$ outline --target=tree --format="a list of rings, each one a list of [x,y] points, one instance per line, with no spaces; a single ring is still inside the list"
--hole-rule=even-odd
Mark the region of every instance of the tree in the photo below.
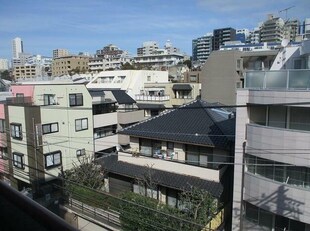
[[[189,190],[184,190],[180,195],[180,207],[181,207],[183,211],[185,211],[188,216],[189,220],[190,218],[192,219],[197,223],[201,224],[205,224],[216,214],[218,210],[218,206],[217,201],[210,193],[202,189],[193,186],[189,186]]]
[[[7,70],[3,70],[5,71],[1,72],[1,78],[7,80],[12,81],[12,79],[9,71]]]
[[[121,206],[120,220],[122,225],[122,230],[193,230],[200,230],[213,218],[216,213],[218,208],[216,199],[208,192],[202,189],[190,185],[186,190],[180,192],[179,196],[180,200],[178,204],[178,208],[172,207],[152,198],[154,189],[156,191],[158,183],[154,181],[154,174],[155,172],[151,166],[147,166],[145,173],[140,178],[135,180],[140,186],[141,192],[137,193],[129,192],[122,195],[122,199],[133,203],[122,203]]]
[[[73,163],[73,168],[69,169],[70,170],[63,171],[64,184],[66,192],[70,192],[71,190],[72,183],[75,183],[80,184],[89,188],[100,190],[104,186],[103,175],[103,171],[100,165],[96,165],[92,158],[87,156],[83,157],[78,158],[78,163]]]

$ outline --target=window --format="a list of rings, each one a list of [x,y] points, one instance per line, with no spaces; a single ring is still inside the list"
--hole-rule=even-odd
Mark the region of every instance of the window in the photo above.
[[[78,93],[74,94],[69,94],[69,102],[70,106],[82,106],[83,104],[83,94],[81,93]]]
[[[75,122],[75,129],[76,131],[87,130],[88,128],[88,119],[86,118],[82,118],[84,119],[76,119]]]
[[[80,149],[76,151],[76,153],[77,157],[84,156],[86,154],[85,149],[85,148],[81,149]]]
[[[44,105],[54,105],[56,104],[55,95],[53,94],[44,94]]]
[[[112,125],[108,126],[97,128],[94,129],[94,139],[96,139],[112,135],[116,134],[117,126],[118,125]]]
[[[5,133],[6,132],[5,125],[5,120],[4,119],[0,119],[0,133]]]
[[[11,137],[15,139],[20,139],[21,141],[22,137],[22,126],[23,125],[19,124],[12,123],[11,125],[10,123],[11,129]]]
[[[61,165],[61,151],[58,151],[50,153],[44,155],[45,161],[45,167],[46,169],[49,168],[55,167]]]
[[[23,157],[24,155],[20,153],[13,152],[13,165],[18,168],[23,169],[24,169]]]
[[[6,160],[8,158],[7,153],[8,153],[7,148],[8,147],[0,147],[0,159],[5,159]]]
[[[52,123],[50,124],[46,124],[42,125],[43,134],[45,134],[54,133],[59,131],[58,124],[59,123]]]

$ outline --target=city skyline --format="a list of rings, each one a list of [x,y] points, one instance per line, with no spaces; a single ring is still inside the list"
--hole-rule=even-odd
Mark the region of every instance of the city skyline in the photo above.
[[[251,30],[267,18],[268,13],[287,19],[297,18],[302,22],[305,18],[310,17],[308,11],[310,4],[308,0],[297,1],[293,0],[283,0],[280,5],[278,1],[262,1],[249,3],[243,0],[234,1],[226,0],[220,2],[213,0],[197,0],[193,1],[177,0],[167,2],[162,0],[157,1],[153,0],[146,1],[138,0],[133,2],[124,0],[106,1],[93,0],[89,1],[54,1],[42,2],[38,0],[28,1],[19,0],[15,1],[4,0],[0,9],[0,58],[12,59],[12,40],[16,37],[20,37],[24,44],[24,52],[48,56],[52,56],[53,49],[62,48],[68,49],[70,53],[87,52],[94,54],[97,50],[111,43],[116,45],[121,49],[129,51],[131,55],[136,55],[136,49],[142,46],[143,41],[157,41],[162,48],[168,39],[173,45],[191,56],[191,44],[192,40],[218,28],[231,27],[236,29],[247,28]]]

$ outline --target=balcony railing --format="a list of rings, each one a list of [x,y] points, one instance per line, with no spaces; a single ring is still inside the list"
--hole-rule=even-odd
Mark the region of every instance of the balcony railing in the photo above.
[[[310,90],[310,70],[279,70],[277,71],[249,71],[245,73],[245,88],[250,89],[248,88],[265,89],[291,89]]]
[[[150,95],[135,95],[135,100],[138,101],[154,101],[158,102],[165,101],[169,101],[170,99],[170,95],[157,96],[153,95],[152,96]]]
[[[6,100],[7,104],[12,105],[22,105],[26,104],[28,105],[32,105],[33,103],[32,97],[10,97],[6,98]]]

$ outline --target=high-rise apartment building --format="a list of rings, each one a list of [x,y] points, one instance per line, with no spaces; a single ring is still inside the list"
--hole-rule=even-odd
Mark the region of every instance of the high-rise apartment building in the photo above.
[[[13,39],[12,44],[12,55],[13,59],[15,58],[19,58],[19,54],[22,53],[23,53],[23,40],[22,42],[21,38],[17,37]]]
[[[212,41],[213,37],[212,33],[209,33],[205,35],[196,39],[192,40],[192,59],[195,63],[195,61],[199,61],[202,65],[207,60],[212,50]]]
[[[261,28],[260,31],[260,41],[263,42],[281,42],[284,36],[284,25],[285,23],[283,19],[279,17],[275,17],[272,15],[268,15],[268,19],[263,23]]]
[[[66,49],[54,49],[53,52],[53,59],[56,58],[64,56],[68,56],[69,55],[69,51]]]
[[[213,32],[213,43],[212,50],[219,50],[221,45],[222,45],[226,42],[231,41],[235,41],[236,37],[236,30],[232,28],[223,28],[219,29],[215,29]]]
[[[157,42],[155,41],[145,41],[147,42],[143,42],[143,46],[141,48],[137,48],[137,55],[140,56],[151,55],[155,53],[159,48],[159,46]]]

